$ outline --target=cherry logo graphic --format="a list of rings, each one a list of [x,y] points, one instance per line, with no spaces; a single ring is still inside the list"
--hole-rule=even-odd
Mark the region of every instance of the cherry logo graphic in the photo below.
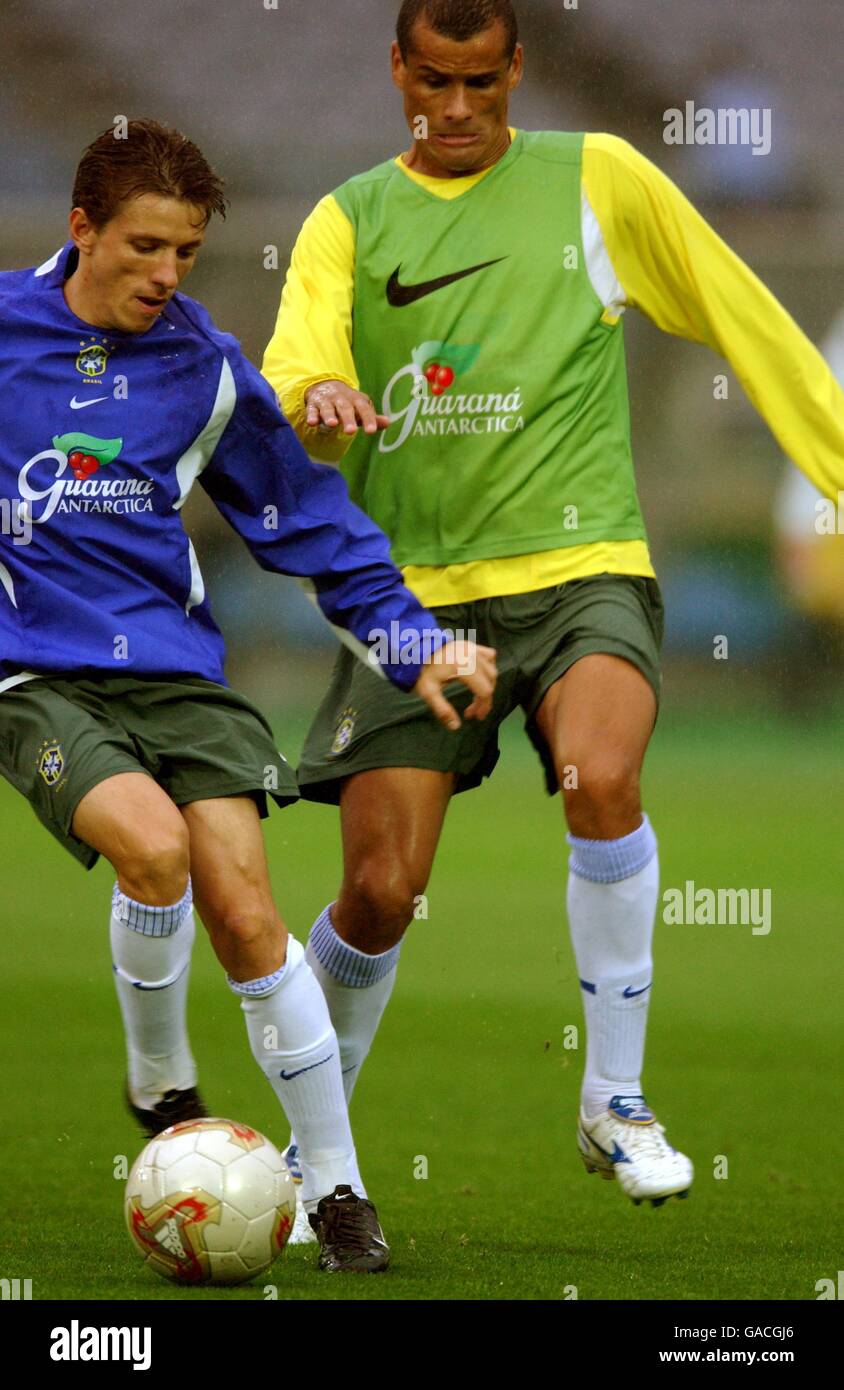
[[[80,450],[75,450],[68,456],[68,462],[77,480],[85,480],[100,468],[100,460],[93,455],[84,453]]]
[[[455,373],[451,367],[433,361],[427,368],[424,374],[430,385],[432,395],[437,396],[442,395],[453,383],[455,379]]]

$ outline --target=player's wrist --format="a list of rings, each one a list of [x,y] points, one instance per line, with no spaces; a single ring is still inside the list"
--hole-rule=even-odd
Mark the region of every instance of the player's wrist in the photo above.
[[[442,664],[442,650],[452,639],[452,635],[438,627],[433,620],[417,628],[402,627],[397,623],[392,624],[389,634],[379,632],[370,647],[370,662],[379,667],[392,683],[407,693],[416,689],[421,677]]]
[[[344,387],[348,390],[348,384],[339,379],[331,378],[326,378],[318,381],[310,383],[305,389],[304,395],[305,403],[310,404],[313,396],[318,392],[328,387],[333,388]]]

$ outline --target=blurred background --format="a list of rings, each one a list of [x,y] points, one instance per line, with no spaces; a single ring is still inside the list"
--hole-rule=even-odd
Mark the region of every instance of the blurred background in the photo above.
[[[581,1017],[578,977],[565,935],[563,816],[544,796],[535,759],[514,718],[502,735],[503,761],[489,787],[454,802],[429,890],[431,913],[408,932],[396,993],[352,1106],[357,1142],[396,1257],[390,1282],[325,1283],[307,1252],[291,1251],[279,1274],[284,1298],[561,1298],[571,1276],[589,1299],[813,1299],[817,1280],[838,1270],[841,1186],[830,1160],[830,1081],[840,1089],[841,801],[844,760],[842,536],[817,537],[814,503],[725,365],[707,350],[666,337],[633,312],[626,316],[634,443],[641,497],[667,608],[664,706],[646,767],[645,803],[659,832],[663,883],[770,886],[775,927],[767,937],[737,926],[656,926],[659,981],[649,1026],[648,1093],[673,1139],[693,1156],[699,1176],[693,1200],[649,1216],[584,1182],[572,1141],[580,1063],[562,1044],[562,1026]],[[72,177],[82,148],[118,115],[152,116],[185,129],[229,182],[229,220],[213,227],[188,288],[259,362],[273,328],[287,259],[301,222],[322,194],[409,144],[387,60],[399,0],[195,0],[0,0],[0,268],[38,265],[64,241]],[[844,4],[833,0],[630,0],[517,0],[528,66],[511,115],[519,127],[606,130],[630,139],[677,181],[844,373],[844,161],[841,156]],[[4,1000],[0,1021],[5,1143],[1,1147],[0,1275],[33,1277],[36,1299],[188,1297],[143,1274],[123,1237],[113,1155],[135,1153],[139,1142],[120,1106],[123,1060],[105,931],[112,874],[104,862],[87,878],[36,822],[12,788],[0,783]],[[197,488],[187,518],[230,653],[229,680],[265,709],[291,762],[328,677],[335,641],[292,583],[261,573]],[[210,1105],[288,1142],[270,1090],[245,1053],[241,1019],[201,932],[192,964],[191,1031]],[[342,873],[336,810],[305,804],[266,823],[270,870],[285,918],[302,941]],[[663,113],[689,101],[699,107],[771,107],[773,147],[764,159],[746,149],[666,146]],[[730,1183],[711,1180],[711,1155],[730,1156]],[[411,1157],[430,1155],[431,1182],[414,1182]],[[264,269],[266,246],[278,246],[279,270]],[[728,660],[714,659],[716,637],[728,637]],[[728,398],[717,399],[715,379],[726,370]]]
[[[81,149],[117,115],[150,115],[186,130],[227,180],[232,206],[227,223],[214,226],[188,288],[259,363],[274,322],[287,259],[301,222],[319,198],[344,179],[406,148],[409,139],[387,65],[398,0],[278,0],[143,0],[3,0],[0,177],[0,268],[39,264],[63,241],[72,178]],[[512,120],[522,127],[607,130],[629,139],[667,171],[778,296],[813,340],[823,342],[844,301],[844,161],[841,156],[841,93],[844,88],[844,7],[836,0],[742,0],[584,0],[573,10],[558,0],[526,0],[517,6],[526,48],[526,78],[514,101]],[[631,312],[626,316],[635,450],[641,496],[667,607],[666,690],[679,705],[723,702],[727,708],[762,698],[786,714],[824,712],[838,697],[844,624],[843,537],[826,546],[824,600],[805,571],[814,564],[812,496],[792,500],[782,490],[788,465],[727,367],[704,348],[680,345]],[[230,644],[230,679],[264,704],[311,703],[323,686],[335,640],[290,582],[262,575],[200,494],[187,513],[215,610]],[[767,158],[754,157],[748,147],[676,147],[663,143],[663,113],[690,100],[698,107],[770,107],[773,143]],[[727,370],[728,399],[716,399],[715,377]],[[265,247],[277,246],[279,270],[265,269]],[[712,656],[717,636],[728,637],[728,660]]]

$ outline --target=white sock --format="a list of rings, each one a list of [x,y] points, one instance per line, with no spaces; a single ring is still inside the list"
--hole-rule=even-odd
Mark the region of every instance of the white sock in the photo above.
[[[642,1095],[641,1077],[652,972],[651,948],[659,882],[657,843],[646,815],[639,829],[615,841],[597,841],[568,836],[572,851],[569,864],[568,909],[571,936],[581,984],[587,1035],[587,1048],[581,1103],[587,1119],[606,1111],[613,1097]]]
[[[286,964],[269,976],[243,984],[228,979],[230,987],[240,996],[253,1056],[269,1080],[297,1138],[303,1178],[302,1197],[307,1209],[314,1209],[319,1199],[333,1192],[339,1184],[348,1184],[360,1196],[366,1196],[358,1168],[342,1081],[339,1048],[323,994],[304,956],[304,947],[289,936]]]
[[[379,955],[368,955],[348,945],[335,933],[328,906],[315,921],[308,940],[306,957],[322,989],[338,1039],[345,1094],[349,1101],[395,984],[400,944]]]
[[[114,977],[126,1034],[129,1090],[133,1103],[145,1109],[153,1108],[169,1089],[185,1090],[196,1085],[197,1074],[188,1039],[186,1023],[186,1004],[191,953],[195,932],[190,882],[182,902],[168,907],[150,907],[133,901],[114,886],[110,931]]]

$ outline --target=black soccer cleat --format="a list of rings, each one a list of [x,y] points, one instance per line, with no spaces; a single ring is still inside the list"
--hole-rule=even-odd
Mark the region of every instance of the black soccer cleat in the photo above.
[[[153,1109],[143,1109],[133,1103],[127,1085],[126,1092],[126,1103],[147,1138],[151,1139],[172,1125],[198,1119],[207,1118],[208,1112],[197,1090],[193,1088],[182,1090],[169,1090]]]
[[[389,1251],[372,1202],[357,1196],[349,1185],[338,1185],[333,1193],[321,1199],[314,1213],[309,1214],[309,1222],[317,1237],[321,1248],[318,1264],[320,1269],[332,1272],[380,1272],[387,1269],[389,1262]]]

